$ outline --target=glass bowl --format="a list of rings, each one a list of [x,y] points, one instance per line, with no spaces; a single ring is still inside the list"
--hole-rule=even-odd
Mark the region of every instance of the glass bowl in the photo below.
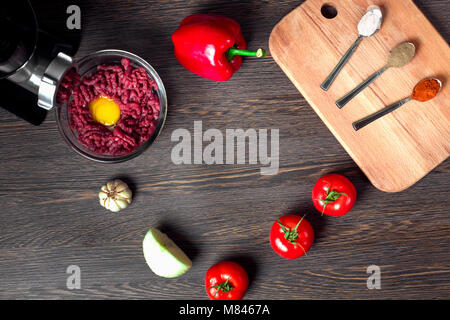
[[[113,65],[111,64],[121,65],[121,58],[128,58],[132,67],[143,67],[147,72],[150,78],[154,79],[158,87],[157,93],[160,103],[160,113],[153,133],[150,138],[134,151],[128,154],[116,156],[110,155],[98,154],[90,150],[84,146],[78,141],[77,134],[70,128],[69,121],[69,116],[67,103],[59,104],[55,106],[56,117],[59,130],[64,139],[73,150],[84,157],[98,162],[109,163],[116,163],[129,160],[139,155],[149,147],[159,135],[163,127],[167,113],[167,98],[165,89],[161,79],[157,73],[150,64],[140,57],[131,53],[124,51],[123,50],[103,50],[90,54],[75,62],[76,69],[82,78],[90,73],[95,72],[98,65],[105,64]]]

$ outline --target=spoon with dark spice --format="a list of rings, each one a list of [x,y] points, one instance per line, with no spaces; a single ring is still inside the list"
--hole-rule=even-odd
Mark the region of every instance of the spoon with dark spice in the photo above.
[[[397,68],[403,67],[411,61],[415,54],[415,45],[409,42],[404,42],[399,45],[392,50],[389,54],[387,64],[382,68],[364,81],[354,89],[347,94],[336,102],[336,105],[341,109],[357,95],[388,69],[392,67]]]
[[[428,101],[432,99],[437,95],[440,90],[442,86],[442,82],[438,79],[433,78],[431,79],[425,79],[419,82],[414,88],[413,92],[411,96],[402,100],[383,109],[367,117],[353,123],[353,128],[357,131],[362,128],[376,120],[393,111],[410,101],[413,100],[424,102]]]

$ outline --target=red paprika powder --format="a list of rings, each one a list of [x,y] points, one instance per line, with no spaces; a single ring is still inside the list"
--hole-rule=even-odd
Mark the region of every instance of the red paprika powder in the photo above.
[[[413,99],[419,101],[424,102],[433,99],[441,89],[441,84],[435,79],[425,79],[418,83],[414,88],[412,96]]]

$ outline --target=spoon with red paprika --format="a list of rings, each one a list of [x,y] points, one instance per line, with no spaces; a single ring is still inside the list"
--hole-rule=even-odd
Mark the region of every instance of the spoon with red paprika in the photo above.
[[[353,123],[353,128],[357,131],[362,128],[376,120],[393,111],[397,109],[409,101],[414,100],[421,102],[425,102],[430,100],[434,98],[438,93],[442,86],[442,82],[438,79],[432,78],[430,79],[425,79],[419,82],[414,88],[413,92],[411,96],[389,106],[367,117]]]

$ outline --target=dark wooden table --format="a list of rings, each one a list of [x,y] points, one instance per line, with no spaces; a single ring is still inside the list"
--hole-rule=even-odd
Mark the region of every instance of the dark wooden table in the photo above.
[[[270,32],[275,23],[303,1],[127,1],[111,0],[106,1],[34,1],[46,25],[60,23],[69,4],[78,3],[82,11],[82,41],[77,57],[102,49],[117,48],[136,53],[151,63],[163,79],[168,94],[169,110],[166,125],[159,138],[144,154],[126,163],[106,165],[84,159],[70,150],[59,134],[53,112],[43,124],[35,128],[0,108],[1,163],[0,170],[0,298],[71,298],[80,299],[95,298],[206,299],[203,280],[206,271],[212,264],[225,259],[237,261],[247,269],[251,280],[246,299],[406,299],[450,299],[450,273],[449,164],[448,160],[410,189],[398,194],[383,193],[374,188],[272,59],[248,60],[230,82],[215,83],[193,75],[180,66],[173,54],[170,36],[184,16],[199,12],[212,12],[233,17],[241,24],[250,47],[266,47]],[[175,129],[185,128],[192,132],[195,120],[203,120],[203,129],[216,128],[223,132],[230,128],[280,129],[280,169],[276,176],[260,176],[259,165],[176,165],[171,162],[171,134]],[[141,244],[146,231],[153,226],[164,230],[193,259],[193,268],[182,277],[170,280],[156,277],[145,264]],[[268,241],[270,227],[277,217],[287,213],[305,214],[316,230],[316,242],[307,257],[291,261],[282,259],[273,252]],[[311,191],[316,179],[330,171],[345,174],[358,188],[358,200],[352,212],[341,218],[323,217],[312,206]],[[129,182],[135,192],[134,202],[128,209],[116,214],[106,211],[98,204],[97,193],[104,182],[118,176]],[[450,39],[450,9],[448,0],[421,0],[416,2],[446,40]],[[366,268],[373,263],[381,268],[381,290],[368,290]],[[68,265],[78,265],[81,269],[81,290],[67,290]]]

